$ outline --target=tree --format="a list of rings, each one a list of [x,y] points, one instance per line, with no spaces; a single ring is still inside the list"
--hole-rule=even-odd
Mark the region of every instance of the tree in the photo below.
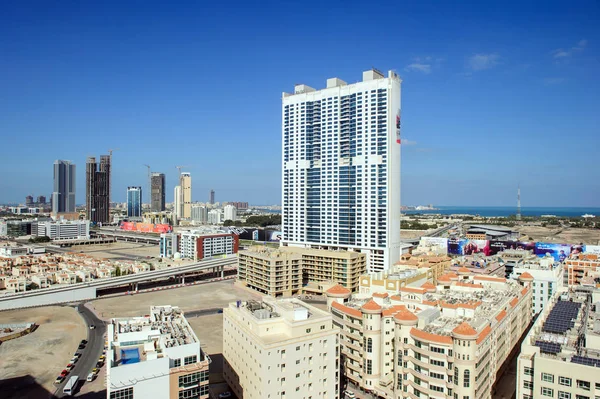
[[[234,226],[234,221],[229,219],[223,222],[223,226]]]
[[[39,285],[33,282],[31,282],[28,287],[30,291],[31,290],[39,289]]]
[[[120,267],[118,265],[115,270],[115,276],[118,277],[122,275],[122,272]]]

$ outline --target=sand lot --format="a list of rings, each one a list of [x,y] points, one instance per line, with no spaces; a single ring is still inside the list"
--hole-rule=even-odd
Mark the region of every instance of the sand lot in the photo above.
[[[155,257],[159,257],[159,246],[157,245],[140,243],[126,242],[117,242],[108,244],[79,246],[72,248],[76,252],[81,252],[97,258],[103,258],[110,259],[119,258],[125,256],[133,256],[142,258],[146,258],[148,256]]]
[[[2,398],[6,399],[45,398],[48,393],[55,390],[53,383],[56,377],[64,368],[77,348],[79,341],[88,337],[85,323],[74,308],[54,306],[41,308],[9,311],[0,312],[0,323],[11,323],[34,322],[39,324],[39,328],[31,334],[14,340],[8,341],[0,345],[0,390]]]
[[[203,284],[182,288],[138,294],[129,296],[120,296],[92,301],[91,303],[101,317],[105,319],[115,317],[127,317],[148,314],[151,305],[168,305],[179,306],[183,311],[224,307],[237,300],[242,300],[260,298],[260,296],[243,289],[234,286],[232,280]]]
[[[577,244],[581,243],[593,245],[598,245],[600,242],[600,229],[567,228],[553,227],[529,226],[518,227],[520,233],[531,237],[533,241],[552,242],[560,243]]]

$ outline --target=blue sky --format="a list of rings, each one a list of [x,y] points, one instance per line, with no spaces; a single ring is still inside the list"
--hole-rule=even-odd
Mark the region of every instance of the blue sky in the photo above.
[[[521,184],[523,206],[600,206],[600,169],[597,160],[600,143],[600,24],[600,4],[594,1],[548,2],[473,2],[469,4],[424,1],[367,3],[350,1],[320,2],[225,2],[178,2],[45,2],[23,1],[0,5],[0,136],[4,145],[0,165],[0,202],[23,202],[26,194],[49,196],[52,189],[52,164],[55,159],[70,159],[78,165],[77,203],[85,202],[85,159],[114,149],[113,198],[123,202],[127,185],[147,185],[146,163],[167,175],[167,202],[172,200],[178,164],[193,174],[193,200],[207,201],[209,189],[214,187],[218,201],[248,201],[254,204],[280,203],[281,178],[281,91],[292,91],[296,82],[322,89],[327,78],[336,76],[351,83],[360,80],[363,69],[396,70],[402,77],[403,152],[402,157],[402,204],[513,206],[517,184]]]

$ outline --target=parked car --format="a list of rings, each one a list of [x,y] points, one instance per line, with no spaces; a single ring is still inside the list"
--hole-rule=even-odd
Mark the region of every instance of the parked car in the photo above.
[[[64,381],[65,377],[66,376],[60,375],[55,379],[54,383],[55,385],[59,385],[60,384]]]
[[[102,362],[97,362],[95,366],[95,367],[99,369],[102,368],[102,367],[104,363]]]
[[[75,357],[75,356],[71,358],[70,361],[72,364],[76,363],[79,359],[79,357]]]
[[[81,353],[77,352],[75,353],[74,353],[73,357],[81,358],[79,357],[81,357]]]
[[[347,390],[345,391],[344,392],[344,397],[347,399],[355,399],[356,397],[355,393]]]
[[[93,325],[93,324],[89,326],[89,329],[92,330],[96,328],[95,325]]]
[[[63,369],[60,374],[61,376],[66,377],[69,373],[69,371],[65,369]]]
[[[231,392],[227,391],[228,392],[224,392],[218,395],[219,399],[231,398],[232,396]]]
[[[87,377],[86,380],[86,381],[91,382],[93,381],[96,375],[92,372],[90,372]]]
[[[66,369],[66,370],[70,372],[74,367],[74,364],[71,363],[67,364]]]
[[[100,370],[98,369],[100,368],[93,368],[92,371],[93,374],[96,375],[98,374]]]

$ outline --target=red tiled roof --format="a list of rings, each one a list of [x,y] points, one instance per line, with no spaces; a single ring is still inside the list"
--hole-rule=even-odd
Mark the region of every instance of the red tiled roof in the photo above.
[[[418,317],[413,313],[408,310],[404,310],[399,312],[393,317],[396,319],[404,321],[414,321],[418,320]]]
[[[484,341],[486,337],[490,334],[492,330],[490,326],[488,324],[479,334],[478,339],[477,337],[476,343],[479,344]]]
[[[421,288],[407,287],[404,287],[400,288],[401,293],[402,292],[406,292],[422,294],[425,293],[425,289]]]
[[[362,314],[360,310],[348,307],[344,305],[337,302],[332,302],[332,307],[333,307],[342,312],[350,316],[357,318],[362,318]]]
[[[487,281],[496,282],[506,282],[506,280],[507,279],[494,276],[478,275],[477,275],[472,278],[475,280]]]
[[[460,335],[467,336],[473,336],[477,335],[477,331],[467,322],[465,321],[453,329],[453,333]]]
[[[413,327],[410,331],[410,335],[419,339],[428,341],[433,342],[445,344],[452,344],[452,337],[448,336],[444,336],[426,332]]]
[[[432,282],[426,281],[425,283],[421,285],[421,288],[426,289],[424,290],[436,289],[436,286],[431,283]]]
[[[524,279],[533,280],[534,277],[529,273],[527,272],[522,273],[519,277],[520,279]]]
[[[371,298],[371,300],[364,304],[362,307],[363,310],[372,311],[377,311],[382,309],[382,307],[373,300]]]
[[[501,321],[505,316],[506,318],[507,313],[506,310],[502,310],[496,317],[497,322],[498,321]]]
[[[384,293],[376,293],[372,294],[373,297],[382,298],[386,298],[390,295],[386,292]]]
[[[326,291],[327,294],[340,295],[344,295],[349,294],[352,292],[347,288],[345,287],[340,284],[337,284],[327,290]]]

